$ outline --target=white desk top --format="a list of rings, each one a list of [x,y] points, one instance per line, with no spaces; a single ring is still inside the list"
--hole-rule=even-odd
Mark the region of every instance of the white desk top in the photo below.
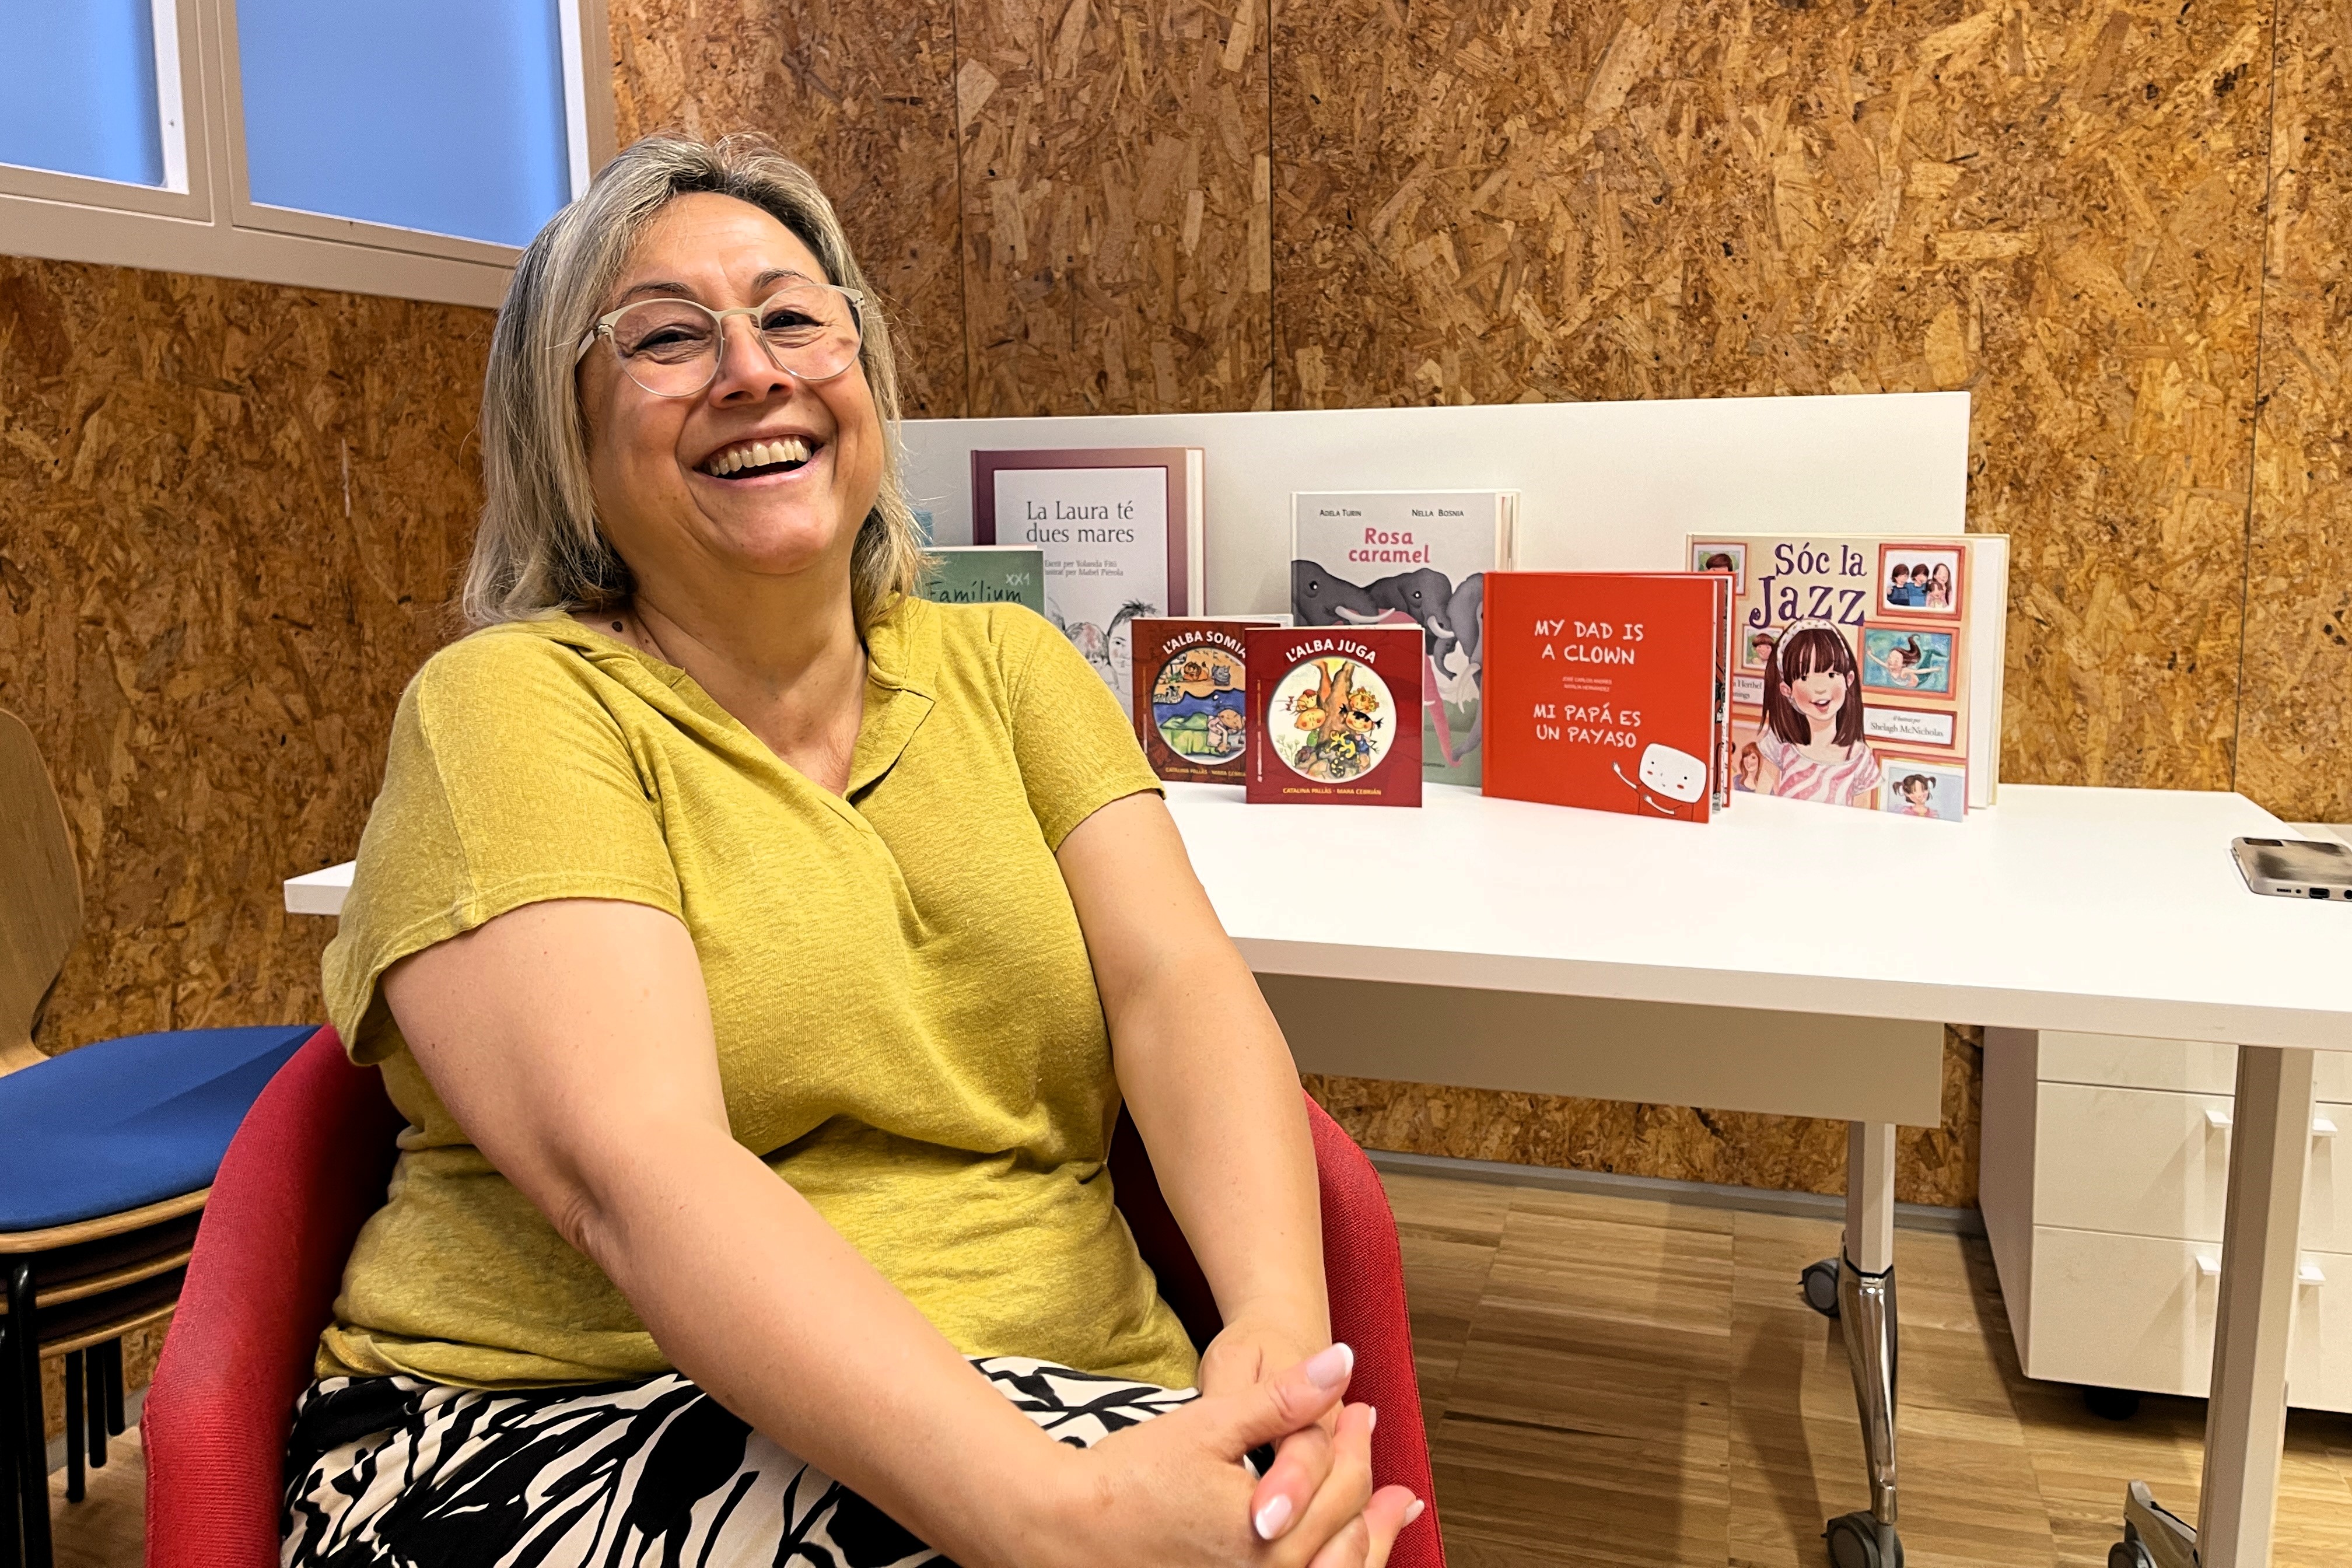
[[[2228,851],[2231,837],[2294,831],[2237,795],[2004,785],[2000,806],[1954,826],[1748,795],[1704,826],[1485,798],[1469,790],[1430,785],[1423,808],[1245,806],[1236,786],[1169,785],[1171,809],[1222,921],[1258,972],[1829,1014],[2352,1050],[2352,905],[2260,897],[2248,892]],[[351,882],[348,863],[287,880],[289,911],[336,914]]]
[[[1423,808],[1245,806],[1235,786],[1170,785],[1169,796],[1193,860],[1226,927],[1258,972],[1818,1013],[2352,1050],[2352,906],[2255,896],[2245,888],[2228,849],[2232,837],[2293,832],[2238,795],[2004,785],[1999,807],[1951,825],[1751,796],[1705,826],[1485,798],[1469,790],[1431,785]]]

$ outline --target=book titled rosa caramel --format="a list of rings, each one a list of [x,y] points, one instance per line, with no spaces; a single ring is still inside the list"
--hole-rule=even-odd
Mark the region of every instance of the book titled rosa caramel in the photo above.
[[[1423,628],[1406,619],[1399,624],[1342,627],[1251,628],[1244,637],[1250,694],[1245,797],[1250,803],[1329,804],[1418,806],[1422,801],[1422,680],[1425,657]]]

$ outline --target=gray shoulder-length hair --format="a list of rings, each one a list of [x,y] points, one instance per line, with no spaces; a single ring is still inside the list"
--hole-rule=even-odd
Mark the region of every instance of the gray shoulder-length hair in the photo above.
[[[898,405],[891,340],[832,205],[808,171],[757,138],[738,134],[709,143],[672,137],[646,137],[624,151],[598,174],[588,191],[545,224],[517,266],[498,318],[489,352],[481,420],[487,498],[461,595],[461,613],[474,626],[611,606],[633,592],[631,572],[597,525],[575,370],[576,352],[641,233],[656,213],[678,196],[698,193],[728,195],[766,211],[811,247],[832,283],[862,291],[860,363],[883,424],[884,458],[880,489],[854,543],[851,573],[854,614],[861,632],[899,595],[912,593],[923,557],[919,532],[903,491],[898,465]]]

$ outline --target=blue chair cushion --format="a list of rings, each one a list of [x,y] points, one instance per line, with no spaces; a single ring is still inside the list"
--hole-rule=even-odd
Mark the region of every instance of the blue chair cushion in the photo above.
[[[243,1117],[274,1074],[318,1026],[307,1025],[173,1031],[119,1037],[89,1045],[0,1079],[0,1233],[46,1229],[136,1208],[208,1186]]]

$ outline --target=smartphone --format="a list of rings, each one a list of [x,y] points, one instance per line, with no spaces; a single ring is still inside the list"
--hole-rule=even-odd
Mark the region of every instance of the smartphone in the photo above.
[[[2263,837],[2239,837],[2232,840],[2233,858],[2251,890],[2262,894],[2321,900],[2352,899],[2352,846],[2326,840],[2294,840]]]

